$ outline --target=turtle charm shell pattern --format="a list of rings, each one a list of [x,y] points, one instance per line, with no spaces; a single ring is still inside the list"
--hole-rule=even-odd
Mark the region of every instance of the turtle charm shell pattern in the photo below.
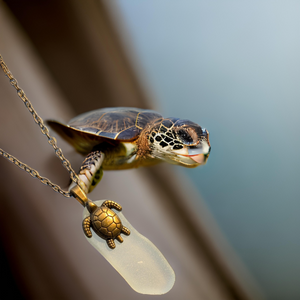
[[[122,210],[121,206],[117,203],[113,201],[107,200],[99,207],[96,206],[89,216],[83,220],[83,230],[85,234],[88,238],[92,238],[92,233],[89,227],[92,227],[96,234],[107,241],[108,246],[112,249],[116,248],[115,244],[114,239],[116,239],[120,242],[124,242],[120,234],[122,233],[129,236],[130,232],[129,229],[122,225],[121,220],[115,212],[110,209],[114,208],[120,211]]]

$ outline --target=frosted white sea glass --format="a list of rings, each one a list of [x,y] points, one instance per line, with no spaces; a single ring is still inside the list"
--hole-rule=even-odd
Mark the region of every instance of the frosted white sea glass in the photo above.
[[[92,230],[93,236],[87,239],[94,247],[98,251],[102,254],[105,258],[120,274],[135,291],[142,294],[156,295],[165,294],[173,287],[175,280],[175,273],[165,258],[155,245],[149,240],[138,232],[129,222],[122,213],[115,210],[121,220],[123,225],[127,227],[131,232],[129,236],[122,234],[121,235],[124,240],[122,244],[115,240],[116,248],[112,250],[107,245],[106,241],[101,238]],[[85,207],[83,214],[83,219],[90,214]],[[99,206],[106,200],[99,200],[94,202]]]

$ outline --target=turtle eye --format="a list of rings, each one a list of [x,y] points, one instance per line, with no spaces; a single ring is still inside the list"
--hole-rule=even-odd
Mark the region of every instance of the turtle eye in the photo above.
[[[193,139],[189,133],[185,130],[183,129],[181,129],[177,131],[177,134],[180,140],[185,144],[192,144],[194,143]]]

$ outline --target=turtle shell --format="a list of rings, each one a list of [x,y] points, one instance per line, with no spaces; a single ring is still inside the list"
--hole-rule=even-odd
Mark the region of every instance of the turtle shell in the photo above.
[[[142,130],[150,123],[156,121],[162,121],[162,116],[158,113],[154,111],[135,108],[123,107],[117,107],[113,108],[108,108],[100,109],[84,113],[74,118],[66,125],[56,121],[50,120],[46,122],[65,139],[69,142],[81,153],[87,153],[96,145],[104,141],[107,141],[113,144],[113,141],[119,141],[128,142],[137,139]]]
[[[107,207],[100,206],[102,207],[98,207],[96,211],[92,214],[91,215],[91,225],[95,232],[101,237],[105,239],[113,238],[114,239],[120,234],[123,226],[117,214],[113,211]]]

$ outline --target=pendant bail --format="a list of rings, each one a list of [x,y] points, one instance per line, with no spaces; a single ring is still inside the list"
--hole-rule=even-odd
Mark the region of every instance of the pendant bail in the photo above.
[[[79,185],[75,185],[75,186],[71,188],[70,193],[79,203],[85,207],[89,201],[89,200],[86,195],[86,194]]]

